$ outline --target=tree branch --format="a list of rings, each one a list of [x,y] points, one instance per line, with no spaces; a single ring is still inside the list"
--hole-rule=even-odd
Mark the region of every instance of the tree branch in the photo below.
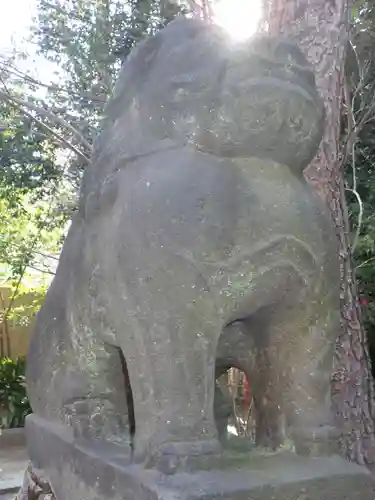
[[[55,274],[55,272],[45,269],[41,269],[37,267],[34,265],[28,264],[26,267],[37,271],[43,273],[49,274],[54,276]]]
[[[91,146],[89,142],[70,124],[60,117],[43,108],[37,106],[31,103],[19,98],[12,95],[8,92],[4,92],[0,90],[0,98],[2,97],[19,105],[20,106],[25,107],[49,119],[54,123],[62,126],[66,128],[71,131],[76,138],[78,138],[81,144],[91,152]]]
[[[356,190],[348,188],[346,188],[346,191],[352,192],[356,198],[359,206],[359,211],[358,222],[356,231],[352,246],[351,247],[351,253],[354,254],[354,252],[357,246],[362,226],[363,218],[363,203],[359,194]]]
[[[60,134],[43,122],[27,111],[23,108],[24,104],[22,102],[17,102],[14,98],[9,96],[7,93],[0,91],[0,97],[3,97],[5,99],[24,114],[50,132],[50,134],[56,138],[69,149],[79,156],[85,163],[89,163],[90,159],[81,151],[69,141]]]
[[[3,66],[4,70],[5,70],[14,75],[18,76],[23,79],[28,83],[44,87],[52,91],[63,92],[69,95],[87,99],[96,102],[105,104],[105,100],[99,99],[101,98],[96,98],[90,95],[86,95],[75,92],[63,87],[53,84],[47,84],[39,80],[34,78],[18,69],[18,68],[5,60],[2,63],[0,60],[0,66]],[[0,59],[2,57],[0,54]]]

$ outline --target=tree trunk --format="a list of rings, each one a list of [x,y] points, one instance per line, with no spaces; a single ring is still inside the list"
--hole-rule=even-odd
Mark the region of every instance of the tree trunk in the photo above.
[[[186,0],[186,2],[191,12],[193,13],[194,17],[200,18],[207,21],[211,20],[213,16],[213,12],[211,2],[210,0]]]
[[[97,51],[98,81],[99,86],[95,88],[96,97],[100,97],[104,101],[106,100],[106,96],[110,95],[113,85],[112,76],[109,71],[109,63],[108,59],[111,52],[110,37],[112,26],[111,27],[110,10],[110,0],[96,0],[95,13],[95,43]]]
[[[357,298],[357,291],[350,250],[348,216],[340,157],[340,123],[342,100],[344,54],[348,41],[348,13],[346,0],[268,0],[265,28],[272,34],[282,33],[293,37],[297,42],[315,68],[317,86],[325,102],[327,115],[325,132],[319,152],[305,172],[306,179],[326,202],[330,209],[339,239],[340,249],[341,287],[340,291],[342,327],[337,340],[336,353],[332,379],[332,394],[333,410],[342,433],[341,449],[343,456],[358,463],[371,465],[375,463],[374,418],[373,382],[366,338],[362,324],[360,307]]]

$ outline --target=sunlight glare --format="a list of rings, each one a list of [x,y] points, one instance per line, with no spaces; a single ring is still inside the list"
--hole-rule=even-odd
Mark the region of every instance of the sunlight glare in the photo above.
[[[256,32],[261,16],[262,11],[261,4],[261,0],[219,0],[216,2],[212,2],[212,6],[214,14],[214,22],[226,30],[237,41],[245,40],[250,37]]]

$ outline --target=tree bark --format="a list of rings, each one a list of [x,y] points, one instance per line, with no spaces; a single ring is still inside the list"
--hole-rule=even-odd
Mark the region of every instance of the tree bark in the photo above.
[[[308,182],[326,202],[330,209],[339,240],[339,252],[341,275],[340,299],[341,303],[341,330],[338,336],[332,378],[332,397],[333,409],[337,423],[342,431],[341,450],[343,456],[358,463],[370,465],[375,464],[374,411],[373,384],[366,336],[362,324],[360,307],[357,297],[357,290],[350,250],[349,223],[340,157],[340,121],[342,106],[343,70],[345,51],[348,41],[348,15],[347,0],[269,0],[266,5],[265,28],[272,34],[285,34],[293,37],[315,68],[317,86],[326,104],[326,125],[325,132],[318,154],[306,170],[305,175]]]

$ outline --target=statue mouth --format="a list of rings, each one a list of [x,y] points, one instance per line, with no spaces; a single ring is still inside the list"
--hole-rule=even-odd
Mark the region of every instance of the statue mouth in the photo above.
[[[204,129],[194,130],[192,139],[201,151],[225,158],[266,157],[279,163],[295,167],[297,172],[301,172],[315,154],[323,132],[324,108],[315,89],[303,75],[294,76],[285,71],[280,71],[273,75],[250,75],[238,81],[235,73],[228,73],[223,83],[220,99],[207,120],[208,125]]]
[[[283,77],[257,76],[249,79],[246,83],[246,87],[249,94],[254,92],[257,96],[259,92],[264,93],[265,92],[280,91],[291,94],[298,95],[304,99],[311,102],[312,104],[316,105],[317,95],[313,87],[309,85],[299,77],[293,79],[293,83],[287,76]]]

